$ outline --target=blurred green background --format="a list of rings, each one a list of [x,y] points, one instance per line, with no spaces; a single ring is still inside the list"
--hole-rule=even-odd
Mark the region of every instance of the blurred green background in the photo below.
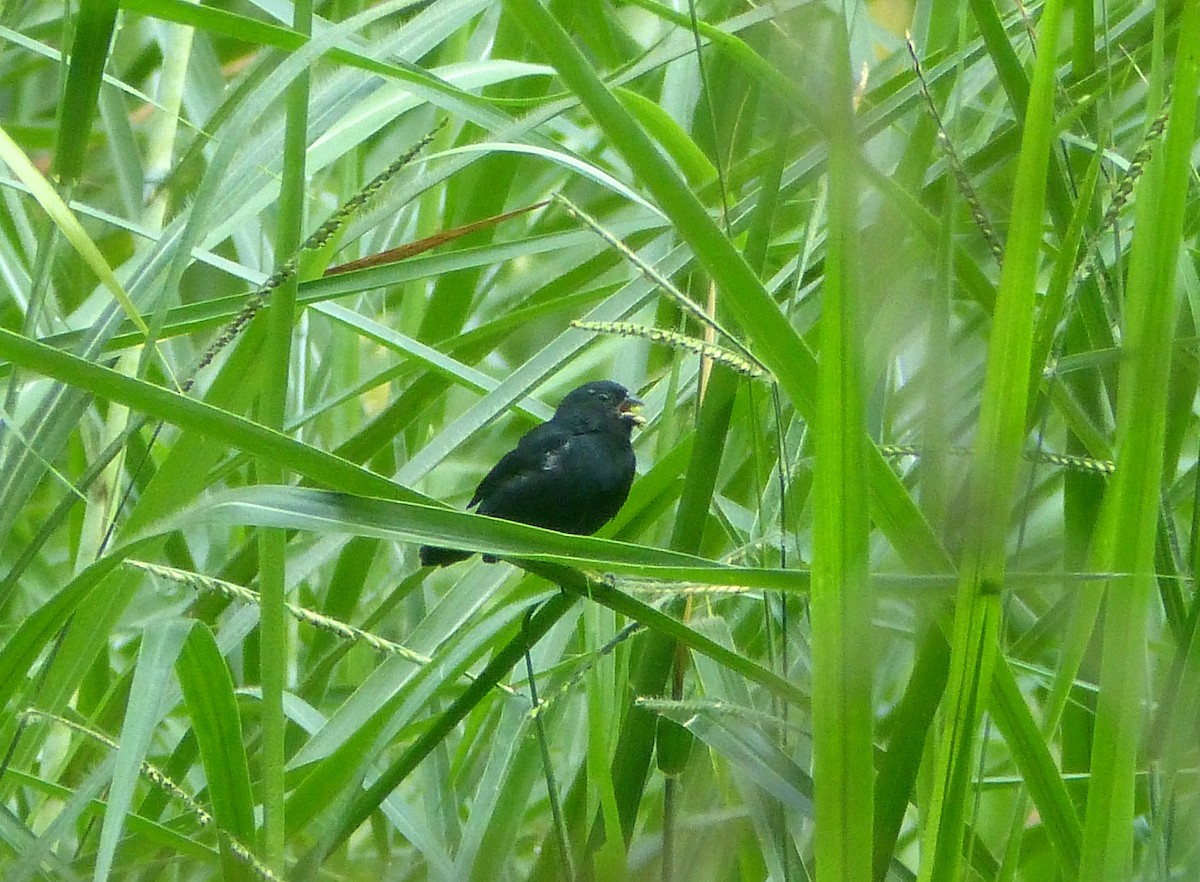
[[[306,1],[10,0],[0,5],[0,855],[2,879],[759,880],[1170,880],[1200,878],[1197,445],[1199,3],[1177,2],[660,3],[655,0]],[[615,379],[646,400],[635,484],[623,512],[594,539],[555,536],[459,513],[489,467],[578,384]],[[507,559],[422,572],[415,551],[423,540],[495,551]],[[572,321],[633,323],[624,336],[571,326]],[[426,138],[418,155],[363,189]]]

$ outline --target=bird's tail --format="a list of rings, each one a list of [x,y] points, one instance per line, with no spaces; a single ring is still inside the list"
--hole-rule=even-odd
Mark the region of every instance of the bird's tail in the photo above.
[[[424,545],[419,548],[419,559],[422,566],[445,566],[469,558],[474,552]]]

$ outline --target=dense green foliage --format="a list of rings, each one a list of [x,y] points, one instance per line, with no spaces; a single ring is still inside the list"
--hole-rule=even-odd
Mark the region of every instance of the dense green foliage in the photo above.
[[[1200,878],[1200,663],[1198,389],[1200,3],[920,1],[899,5],[581,0],[336,0],[290,4],[259,0],[8,0],[0,5],[0,753],[0,875],[5,879],[731,880],[1156,880]],[[619,380],[646,401],[637,479],[623,512],[594,539],[559,535],[460,511],[485,470],[574,386],[598,377]],[[505,560],[420,569],[420,543],[487,549]]]

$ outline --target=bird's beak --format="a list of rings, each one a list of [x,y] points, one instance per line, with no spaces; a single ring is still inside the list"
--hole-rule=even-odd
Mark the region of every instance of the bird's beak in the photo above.
[[[634,412],[636,408],[643,406],[643,402],[635,396],[628,394],[618,407],[618,412],[624,417],[628,419],[636,425],[640,426],[645,424],[646,420],[641,414]]]

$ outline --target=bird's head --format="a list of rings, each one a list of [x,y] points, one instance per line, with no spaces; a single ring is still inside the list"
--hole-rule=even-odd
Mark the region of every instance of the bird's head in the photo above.
[[[646,420],[634,410],[644,403],[618,383],[610,381],[597,381],[580,386],[568,394],[557,408],[554,419],[558,421],[567,422],[581,430],[588,431],[619,429],[629,433],[634,425],[642,425]]]

